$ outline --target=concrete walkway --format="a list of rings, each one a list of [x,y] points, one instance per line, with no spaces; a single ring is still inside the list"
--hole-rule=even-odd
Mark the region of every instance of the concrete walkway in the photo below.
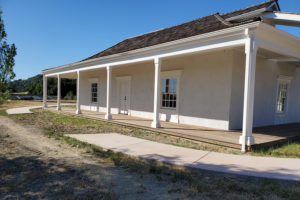
[[[115,133],[111,133],[107,134],[77,134],[67,135],[70,137],[111,150],[124,153],[130,155],[148,159],[152,159],[171,164],[181,165],[198,169],[210,170],[220,172],[259,177],[290,180],[300,181],[300,159],[281,158],[259,157],[227,154],[197,150],[159,143],[138,138],[123,135]]]
[[[7,114],[28,114],[33,113],[29,110],[37,108],[41,108],[44,106],[27,106],[29,107],[24,107],[14,108],[8,109],[6,110]],[[48,107],[57,107],[57,105],[48,105]],[[73,104],[61,104],[61,106],[70,105],[75,105]]]

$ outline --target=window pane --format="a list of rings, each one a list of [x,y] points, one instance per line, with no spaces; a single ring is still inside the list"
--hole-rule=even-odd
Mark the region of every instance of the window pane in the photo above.
[[[162,91],[163,93],[167,91],[165,89],[166,85],[166,80],[164,78],[162,81]]]
[[[286,107],[287,99],[288,84],[286,83],[279,83],[278,88],[277,105],[277,112],[284,112]]]
[[[166,94],[166,99],[169,100],[170,100],[170,94]]]
[[[169,101],[166,101],[166,107],[169,107]]]

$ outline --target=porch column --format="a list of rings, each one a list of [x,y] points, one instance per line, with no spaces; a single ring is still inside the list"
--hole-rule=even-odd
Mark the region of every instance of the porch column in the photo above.
[[[60,111],[61,109],[61,104],[60,106],[61,102],[61,81],[60,74],[58,74],[57,77],[57,85],[58,83],[57,88],[57,110]]]
[[[159,117],[160,99],[160,84],[161,80],[160,79],[161,65],[161,61],[159,58],[155,58],[154,61],[155,67],[155,71],[154,88],[154,104],[153,117],[153,121],[151,125],[152,128],[158,128],[162,125],[160,125]]]
[[[107,102],[106,108],[106,112],[105,119],[110,120],[108,119],[112,119],[111,112],[111,70],[112,72],[111,66],[108,65],[107,68],[107,97],[106,104]]]
[[[47,78],[44,74],[43,76],[43,108],[46,108],[47,106]]]
[[[80,71],[77,71],[77,87],[76,94],[77,92],[76,109],[76,114],[81,114],[80,103]]]
[[[255,81],[256,58],[256,56],[258,48],[254,35],[249,35],[246,41],[245,48],[246,58],[245,75],[244,96],[243,118],[243,124],[242,135],[239,139],[239,143],[242,144],[242,152],[246,152],[246,145],[249,146],[253,144],[254,144],[254,137],[252,136],[253,126],[253,117],[254,103]]]

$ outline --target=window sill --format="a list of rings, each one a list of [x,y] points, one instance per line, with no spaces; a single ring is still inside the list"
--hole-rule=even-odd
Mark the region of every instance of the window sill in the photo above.
[[[171,110],[176,111],[177,109],[178,108],[173,108],[161,107],[162,110]]]

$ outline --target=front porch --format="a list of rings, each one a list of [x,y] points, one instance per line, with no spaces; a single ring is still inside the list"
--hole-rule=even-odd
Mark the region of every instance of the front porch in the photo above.
[[[285,124],[299,122],[300,118],[298,105],[300,74],[300,54],[299,39],[264,23],[257,22],[245,27],[232,30],[228,36],[218,32],[216,37],[206,36],[209,40],[193,38],[192,42],[179,41],[178,45],[171,45],[169,50],[164,48],[157,51],[143,50],[142,54],[128,53],[109,56],[90,61],[84,61],[43,71],[43,82],[44,108],[47,108],[47,77],[57,77],[57,110],[60,110],[61,88],[61,78],[77,79],[76,100],[76,109],[61,111],[73,114],[81,114],[85,117],[94,118],[98,120],[112,120],[111,122],[178,136],[195,140],[237,148],[241,148],[242,152],[251,147],[255,147],[297,137],[300,131],[299,125],[272,126],[256,129],[252,128],[276,124]],[[84,110],[96,110],[100,112],[89,112]],[[118,113],[129,114],[127,115],[113,115]],[[240,129],[243,131],[226,131]],[[293,94],[288,96],[287,92]],[[175,123],[162,122],[170,121]]]
[[[161,133],[180,137],[206,143],[215,144],[236,149],[240,149],[242,145],[238,143],[242,130],[228,131],[216,129],[207,128],[198,126],[187,125],[174,123],[170,122],[160,121],[161,129],[151,128],[152,119],[139,118],[127,115],[119,114],[112,114],[112,119],[108,120],[105,119],[105,113],[93,111],[82,110],[80,115],[75,115],[76,107],[62,107],[60,112],[66,114],[73,115],[96,120],[105,121],[110,123],[148,130]],[[255,144],[250,147],[253,148],[261,148],[267,146],[300,139],[300,123],[293,123],[295,124],[278,125],[255,128],[254,127],[253,134],[255,138]],[[48,110],[56,111],[56,107],[49,107]]]

